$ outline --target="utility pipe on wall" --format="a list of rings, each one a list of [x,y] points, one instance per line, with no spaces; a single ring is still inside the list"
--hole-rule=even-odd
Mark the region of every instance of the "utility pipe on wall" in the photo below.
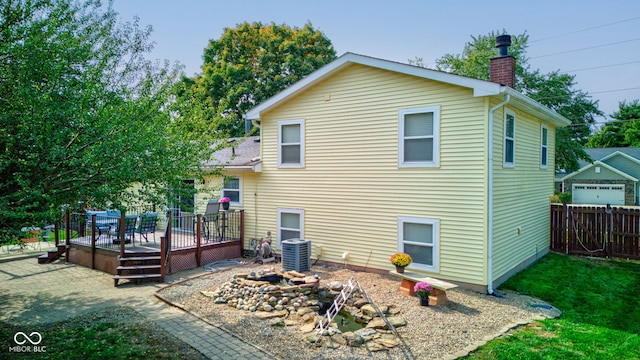
[[[493,270],[492,266],[493,256],[493,168],[494,164],[493,159],[494,155],[493,146],[493,130],[494,112],[505,105],[510,101],[510,96],[508,93],[504,100],[489,110],[488,117],[489,126],[488,127],[489,134],[488,141],[488,222],[488,249],[487,256],[488,260],[487,269],[487,275],[488,279],[487,290],[487,294],[493,294],[494,291],[493,286]]]

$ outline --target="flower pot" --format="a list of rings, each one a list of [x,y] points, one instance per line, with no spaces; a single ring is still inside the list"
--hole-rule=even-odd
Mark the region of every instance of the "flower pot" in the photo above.
[[[419,297],[420,301],[420,305],[423,306],[429,306],[429,297],[427,296],[425,297]]]
[[[222,209],[225,210],[229,210],[230,204],[229,202],[220,203],[222,204]]]
[[[396,272],[399,273],[404,273],[404,267],[398,266],[396,266]]]

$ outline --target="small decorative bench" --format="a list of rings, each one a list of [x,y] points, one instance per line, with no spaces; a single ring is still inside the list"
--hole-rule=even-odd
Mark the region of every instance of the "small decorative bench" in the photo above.
[[[405,271],[404,273],[399,273],[394,270],[389,272],[390,275],[402,278],[402,282],[400,286],[400,291],[409,296],[415,296],[414,287],[417,282],[427,282],[433,286],[433,290],[429,298],[429,303],[432,305],[442,305],[447,303],[446,291],[459,287],[457,285],[433,278],[424,276],[423,274]]]

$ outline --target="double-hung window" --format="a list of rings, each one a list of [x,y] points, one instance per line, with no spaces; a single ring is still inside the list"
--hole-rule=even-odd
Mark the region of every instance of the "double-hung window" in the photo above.
[[[407,108],[399,110],[399,167],[439,167],[439,106],[430,106],[428,107]]]
[[[230,200],[230,204],[236,206],[242,206],[241,189],[241,178],[237,177],[226,177],[223,182],[222,191],[222,197],[228,197]]]
[[[505,113],[504,130],[505,128],[504,137],[504,150],[503,148],[504,156],[504,167],[515,167],[515,113],[511,111],[507,110]]]
[[[304,210],[298,209],[278,208],[277,215],[278,216],[277,225],[278,232],[277,243],[278,248],[281,248],[281,241],[295,238],[304,239],[304,231],[303,227],[304,223]]]
[[[284,120],[278,122],[279,133],[278,138],[278,145],[279,149],[278,154],[278,167],[283,168],[300,168],[304,167],[304,120],[300,119],[301,120]]]
[[[439,220],[430,218],[408,217],[400,216],[398,219],[398,232],[399,236],[398,243],[398,250],[406,253],[410,255],[413,261],[410,267],[416,269],[434,272],[439,272],[438,252],[439,240]]]
[[[540,168],[542,169],[546,169],[547,167],[548,155],[548,127],[542,124],[541,129],[541,143],[540,164]]]

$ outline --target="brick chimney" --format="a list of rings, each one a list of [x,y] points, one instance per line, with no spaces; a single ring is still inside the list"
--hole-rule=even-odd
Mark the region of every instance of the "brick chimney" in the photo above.
[[[496,37],[496,46],[499,50],[499,54],[497,57],[490,59],[490,81],[496,83],[514,88],[515,88],[515,71],[516,61],[514,57],[508,54],[508,49],[511,44],[511,35],[502,35]]]

